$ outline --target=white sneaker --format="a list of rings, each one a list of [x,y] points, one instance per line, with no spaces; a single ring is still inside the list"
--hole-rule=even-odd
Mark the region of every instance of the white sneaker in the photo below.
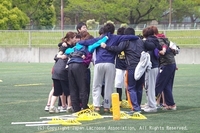
[[[153,108],[149,107],[147,108],[146,109],[145,107],[144,112],[157,112],[157,108]]]
[[[46,105],[44,110],[46,111],[50,111],[49,110],[50,105]]]
[[[61,105],[59,112],[66,112],[67,108],[67,106],[63,107]]]
[[[49,108],[49,112],[50,114],[53,113],[59,113],[59,110],[55,107],[54,106]]]
[[[142,106],[141,109],[142,110],[149,108],[149,106],[147,104],[146,106]]]
[[[145,110],[143,109],[149,107],[147,103],[142,104],[144,105],[140,105],[141,110]]]
[[[57,109],[60,110],[62,106],[58,106]]]
[[[68,107],[67,106],[67,111],[65,112],[70,113],[74,113],[74,111],[72,107],[72,106]]]
[[[177,110],[177,109],[176,105],[172,105],[174,106],[168,106],[161,108],[164,110]]]
[[[142,108],[143,108],[148,105],[146,104],[148,103],[143,103],[145,104],[139,106]]]

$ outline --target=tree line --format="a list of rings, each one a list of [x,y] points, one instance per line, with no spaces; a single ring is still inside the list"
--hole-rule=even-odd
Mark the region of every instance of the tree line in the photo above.
[[[0,17],[0,30],[18,30],[25,29],[27,25],[31,26],[33,25],[37,25],[39,29],[43,27],[51,28],[55,25],[61,25],[61,4],[63,1],[63,20],[65,25],[74,25],[81,21],[85,22],[88,20],[92,19],[102,25],[109,20],[115,23],[120,24],[129,24],[133,25],[144,24],[150,22],[155,19],[158,23],[163,22],[168,22],[169,14],[171,15],[172,22],[181,23],[184,18],[188,17],[193,24],[197,22],[200,17],[200,0],[140,0],[0,0],[0,10],[1,8]],[[170,1],[172,2],[170,7]]]

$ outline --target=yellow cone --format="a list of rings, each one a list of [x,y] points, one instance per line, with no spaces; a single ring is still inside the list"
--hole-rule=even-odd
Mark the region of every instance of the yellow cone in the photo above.
[[[117,93],[112,93],[112,106],[113,116],[113,120],[120,120],[120,111],[119,98],[119,94]]]

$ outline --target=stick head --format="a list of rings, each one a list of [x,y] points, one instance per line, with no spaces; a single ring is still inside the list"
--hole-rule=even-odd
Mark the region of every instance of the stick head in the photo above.
[[[135,119],[141,119],[139,120],[143,119],[147,119],[145,116],[137,112],[133,113],[133,116],[130,118]]]

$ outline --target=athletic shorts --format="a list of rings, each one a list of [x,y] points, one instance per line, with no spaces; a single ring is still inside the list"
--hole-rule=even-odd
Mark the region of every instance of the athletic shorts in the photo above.
[[[64,93],[64,95],[67,96],[70,94],[69,89],[68,81],[61,80],[53,79],[54,89],[54,93],[53,94],[54,96],[58,96],[62,95],[63,91]]]
[[[117,69],[116,67],[115,83],[115,88],[124,88],[125,86],[124,82],[125,80],[125,74],[126,70]]]

